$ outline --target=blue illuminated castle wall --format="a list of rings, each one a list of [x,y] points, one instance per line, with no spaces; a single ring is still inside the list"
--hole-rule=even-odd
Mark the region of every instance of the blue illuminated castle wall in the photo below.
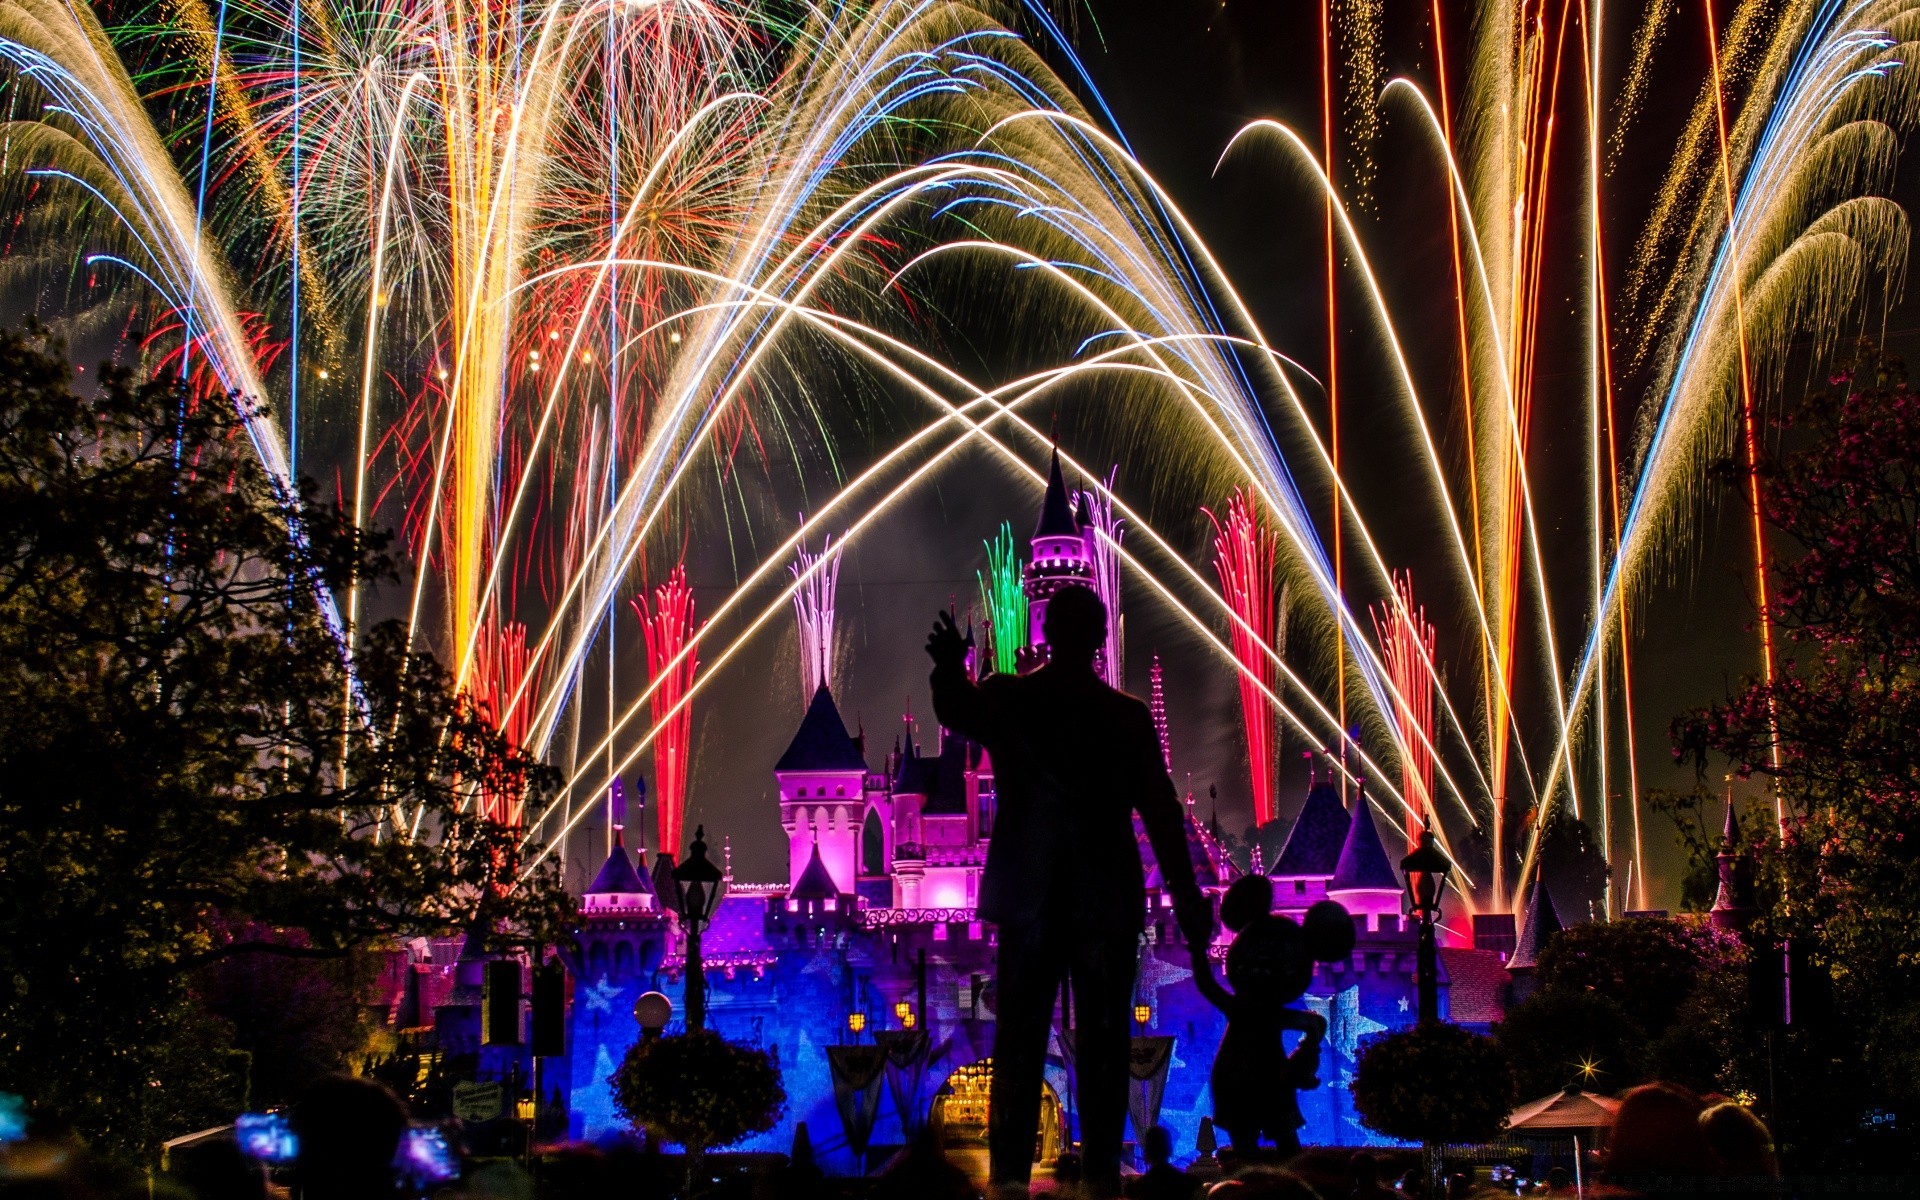
[[[878,756],[850,733],[824,685],[813,697],[788,749],[770,768],[778,784],[778,819],[790,848],[788,880],[769,884],[733,882],[702,945],[709,990],[709,1026],[731,1039],[760,1046],[777,1058],[790,1101],[781,1125],[740,1148],[786,1150],[801,1120],[828,1166],[849,1167],[823,1047],[849,1039],[849,1013],[863,1014],[866,1033],[899,1027],[902,1002],[931,1036],[934,1058],[918,1105],[927,1105],[950,1073],[992,1053],[994,930],[974,919],[973,906],[996,808],[992,764],[980,748],[943,731],[931,748],[906,735]],[[1307,1143],[1362,1144],[1375,1140],[1352,1112],[1347,1085],[1358,1046],[1371,1034],[1412,1023],[1415,1004],[1415,943],[1401,919],[1401,886],[1369,803],[1343,796],[1328,771],[1312,784],[1270,864],[1251,863],[1273,877],[1277,911],[1297,916],[1317,900],[1337,899],[1354,914],[1359,937],[1349,960],[1318,966],[1306,1004],[1329,1019],[1321,1088],[1300,1094]],[[633,1001],[646,990],[662,990],[681,1012],[684,943],[673,920],[661,911],[644,865],[618,843],[584,896],[578,951],[566,956],[571,982],[567,1054],[561,1076],[574,1137],[603,1140],[627,1132],[611,1101],[608,1077],[638,1036]],[[1207,1078],[1224,1022],[1192,985],[1189,960],[1143,835],[1140,848],[1149,866],[1149,922],[1141,949],[1137,1002],[1147,1012],[1146,1033],[1174,1036],[1174,1055],[1160,1115],[1182,1157],[1192,1154],[1202,1118],[1210,1113]],[[1508,974],[1499,953],[1443,949],[1442,1012],[1481,1027],[1495,1018]],[[1029,583],[1039,601],[1091,558],[1091,532],[1078,516],[1079,541],[1060,536],[1065,496],[1056,465]],[[1216,895],[1240,873],[1209,829],[1192,818],[1189,798],[1188,847],[1203,888]],[[898,1116],[884,1099],[874,1143],[901,1141]],[[1165,700],[1156,670],[1153,707],[1165,747]],[[1056,1062],[1050,1082],[1065,1096],[1065,1069]]]

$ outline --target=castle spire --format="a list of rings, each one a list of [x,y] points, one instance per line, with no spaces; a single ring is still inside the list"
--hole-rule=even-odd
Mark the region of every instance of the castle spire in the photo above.
[[[1753,913],[1745,898],[1738,874],[1738,849],[1741,836],[1729,778],[1721,843],[1715,855],[1717,882],[1716,894],[1710,909],[1710,921],[1717,927],[1739,931],[1751,922]]]
[[[1052,452],[1048,481],[1040,517],[1033,536],[1037,539],[1053,537],[1080,537],[1080,524],[1077,520],[1066,488],[1056,445]]]

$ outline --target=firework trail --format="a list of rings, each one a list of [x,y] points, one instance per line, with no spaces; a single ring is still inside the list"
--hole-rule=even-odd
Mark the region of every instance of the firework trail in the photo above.
[[[1235,654],[1243,666],[1240,691],[1256,826],[1263,826],[1277,816],[1274,764],[1280,750],[1272,715],[1262,692],[1274,689],[1274,670],[1261,651],[1265,645],[1284,653],[1284,597],[1276,610],[1275,585],[1279,536],[1261,521],[1255,502],[1247,492],[1236,490],[1229,501],[1224,519],[1207,514],[1215,527],[1214,560],[1222,594],[1240,619],[1231,633]]]
[[[829,536],[817,556],[802,547],[789,571],[799,587],[793,598],[798,639],[803,703],[809,700],[818,689],[832,687],[835,623],[835,600],[840,564]],[[823,564],[819,570],[814,569],[816,563]]]
[[[649,670],[655,681],[654,708],[661,731],[654,740],[656,819],[659,846],[667,853],[680,846],[691,751],[691,706],[683,702],[691,698],[698,660],[689,643],[696,630],[693,596],[683,564],[677,564],[665,582],[655,588],[650,611],[639,597],[630,602],[642,625]]]
[[[1433,773],[1433,696],[1438,689],[1433,669],[1435,640],[1433,627],[1413,601],[1411,575],[1403,572],[1396,580],[1397,605],[1376,604],[1373,617],[1381,652],[1394,681],[1395,700],[1392,715],[1401,762],[1402,791],[1407,800],[1406,829],[1409,851],[1415,846],[1431,802]]]
[[[1106,436],[1156,446],[1129,488],[1231,485],[1254,562],[1220,561],[1218,588],[1192,553],[1104,484],[1084,495],[1117,594],[1167,607],[1239,674],[1262,821],[1273,816],[1271,755],[1283,726],[1318,745],[1343,739],[1349,703],[1405,770],[1401,790],[1358,748],[1383,797],[1492,832],[1494,903],[1527,873],[1501,841],[1508,800],[1571,806],[1610,755],[1604,712],[1627,698],[1627,603],[1683,536],[1710,459],[1735,444],[1742,346],[1753,393],[1777,384],[1786,346],[1809,331],[1817,344],[1899,281],[1906,217],[1884,194],[1915,105],[1920,4],[1741,6],[1726,27],[1723,86],[1703,93],[1636,262],[1680,263],[1626,289],[1657,384],[1617,469],[1603,275],[1592,263],[1594,609],[1573,671],[1562,669],[1533,493],[1528,477],[1553,243],[1556,117],[1564,79],[1586,78],[1588,197],[1599,225],[1599,42],[1582,6],[1488,3],[1475,22],[1462,91],[1433,109],[1409,82],[1390,84],[1430,134],[1456,203],[1449,217],[1459,376],[1435,382],[1460,408],[1424,402],[1364,245],[1325,166],[1292,130],[1263,124],[1324,193],[1328,238],[1401,386],[1393,398],[1424,459],[1409,477],[1455,566],[1424,599],[1470,632],[1472,664],[1445,675],[1296,381],[1172,198],[989,6],[936,0],[768,7],[742,0],[434,6],[193,0],[104,27],[89,9],[22,0],[0,17],[0,62],[30,118],[8,123],[5,168],[23,205],[16,273],[86,270],[84,321],[141,317],[156,350],[201,388],[300,401],[250,426],[263,461],[283,481],[296,432],[303,462],[334,465],[355,514],[400,525],[415,568],[408,618],[517,742],[566,766],[570,786],[548,812],[509,815],[553,851],[641,753],[656,755],[662,845],[678,845],[693,697],[781,614],[830,616],[839,552],[973,447],[1038,483],[1039,409],[1087,380],[1118,396],[1098,414]],[[697,625],[683,568],[636,605],[649,651],[644,687],[616,675],[612,618],[646,562],[715,510],[766,551]],[[1006,308],[1032,328],[1038,371],[987,389],[923,349],[917,297],[985,278],[1023,299]],[[906,431],[873,462],[843,463],[811,373],[827,359],[905,401]],[[795,529],[749,514],[741,473],[818,452],[832,463],[832,490]],[[1006,527],[980,579],[996,667],[1011,671],[1027,630],[1017,551]],[[1289,596],[1329,659],[1331,678],[1304,679],[1284,654]],[[1375,59],[1382,9],[1361,3],[1340,33]],[[830,680],[831,635],[803,635],[803,673]],[[577,699],[593,684],[608,689],[606,730],[583,730]],[[1541,682],[1536,711],[1513,705],[1517,679]],[[1439,426],[1465,431],[1465,456],[1442,454]],[[1044,11],[1033,10],[1073,73],[1085,77]],[[1636,42],[1635,62],[1664,51],[1657,27]],[[787,574],[765,606],[752,589]]]
[[[985,543],[988,563],[986,571],[977,574],[982,610],[986,615],[993,671],[1011,675],[1018,673],[1022,652],[1028,648],[1030,632],[1028,601],[1025,585],[1024,565],[1019,559],[1010,522],[1003,522],[998,536]]]
[[[1092,545],[1093,589],[1103,602],[1109,617],[1099,665],[1102,676],[1109,686],[1119,689],[1124,687],[1124,666],[1122,660],[1121,574],[1118,553],[1125,525],[1115,514],[1110,497],[1118,469],[1109,473],[1105,488],[1100,491],[1081,491],[1078,498],[1078,512],[1082,515],[1081,526],[1092,529]]]

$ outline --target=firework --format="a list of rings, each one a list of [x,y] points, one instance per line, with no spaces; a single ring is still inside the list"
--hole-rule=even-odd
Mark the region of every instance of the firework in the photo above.
[[[285,482],[293,459],[335,478],[356,517],[399,525],[415,571],[406,617],[518,745],[563,762],[569,785],[547,812],[500,811],[553,850],[641,754],[655,755],[662,846],[678,845],[693,698],[766,623],[790,611],[800,621],[803,680],[829,683],[838,552],[975,448],[1026,478],[1043,433],[1027,418],[1080,380],[1126,385],[1106,433],[1154,438],[1130,489],[1225,476],[1241,486],[1215,530],[1218,586],[1108,481],[1085,490],[1099,582],[1115,612],[1120,567],[1238,673],[1259,820],[1271,819],[1280,728],[1322,745],[1344,739],[1349,717],[1387,731],[1401,787],[1353,746],[1384,799],[1491,833],[1495,905],[1529,869],[1503,841],[1507,805],[1580,807],[1597,773],[1602,840],[1614,851],[1605,777],[1618,712],[1633,772],[1628,603],[1685,529],[1709,459],[1751,437],[1750,407],[1804,332],[1819,346],[1899,277],[1907,223],[1886,193],[1920,74],[1890,31],[1912,25],[1915,3],[1739,5],[1623,287],[1637,337],[1628,357],[1657,380],[1645,411],[1616,413],[1600,214],[1604,122],[1590,9],[1486,0],[1463,55],[1434,18],[1439,110],[1409,81],[1388,85],[1384,102],[1411,104],[1456,201],[1447,215],[1457,361],[1439,381],[1417,379],[1333,171],[1379,188],[1401,169],[1371,158],[1383,9],[1369,0],[1323,5],[1320,126],[1308,140],[1270,121],[1249,128],[1304,163],[1324,205],[1325,268],[1304,285],[1358,301],[1375,329],[1418,460],[1394,520],[1423,505],[1452,563],[1422,599],[1470,634],[1469,663],[1437,671],[1429,632],[1342,478],[1341,431],[1365,396],[1341,390],[1337,339],[1326,344],[1332,417],[1302,402],[1299,368],[1273,347],[1177,204],[1037,56],[977,6],[936,0],[768,7],[742,0],[589,6],[550,0],[443,7],[191,1],[105,27],[91,8],[22,0],[0,39],[16,103],[5,166],[23,199],[15,243],[56,272],[85,266],[91,320],[140,318],[154,358],[205,394],[232,391],[271,402],[250,426],[263,463]],[[1576,201],[1589,207],[1587,306],[1592,604],[1575,670],[1564,671],[1547,571],[1529,469],[1544,353],[1545,282],[1562,269],[1547,230]],[[914,292],[1003,269],[1028,298],[1040,369],[987,389],[924,348]],[[636,605],[647,645],[645,682],[621,675],[615,616],[647,560],[686,542],[716,498],[762,554],[697,625],[683,569]],[[805,375],[824,355],[927,414],[869,463],[843,463],[831,407]],[[834,467],[797,529],[747,509],[740,474],[810,457],[812,430]],[[1019,559],[1004,526],[979,577],[995,667],[1011,671],[1028,635]],[[1301,680],[1283,658],[1290,596],[1336,666],[1330,679]],[[1565,79],[1582,79],[1586,138],[1553,141]],[[1631,109],[1666,18],[1649,9],[1622,104]],[[1344,142],[1335,131],[1334,33],[1353,47]],[[605,688],[606,728],[585,728],[578,699]],[[366,602],[356,584],[340,600],[350,646]],[[1584,156],[1585,196],[1566,193],[1567,153]],[[1123,678],[1118,623],[1104,652],[1109,680]]]
[[[683,564],[675,566],[665,582],[655,588],[650,611],[639,598],[631,602],[643,628],[649,669],[655,681],[654,706],[661,732],[654,740],[656,817],[659,847],[668,852],[680,846],[691,745],[691,707],[685,703],[691,696],[698,662],[689,642],[696,630],[693,596]]]
[[[793,598],[798,639],[803,703],[807,702],[819,688],[831,686],[833,675],[835,600],[840,563],[829,535],[818,555],[812,554],[803,546],[789,572],[799,586]]]
[[[1117,689],[1124,687],[1121,626],[1119,550],[1125,524],[1115,516],[1111,496],[1117,470],[1109,474],[1106,487],[1098,491],[1082,491],[1079,496],[1079,510],[1086,519],[1081,523],[1092,530],[1091,553],[1093,572],[1092,588],[1103,602],[1109,617],[1099,668],[1108,685]]]
[[[1396,581],[1396,603],[1376,605],[1373,616],[1382,655],[1393,681],[1394,704],[1392,714],[1395,740],[1401,759],[1402,792],[1407,801],[1406,831],[1410,853],[1425,822],[1420,817],[1430,811],[1433,774],[1433,696],[1438,687],[1434,675],[1434,629],[1422,610],[1414,606],[1410,574],[1401,574]]]
[[[986,614],[993,670],[1004,675],[1018,673],[1020,652],[1027,648],[1030,631],[1024,565],[1019,559],[1010,523],[1003,522],[998,535],[985,543],[988,565],[985,572],[977,573],[982,609]]]
[[[1223,520],[1208,514],[1215,527],[1215,564],[1221,591],[1239,619],[1232,629],[1233,652],[1242,665],[1240,692],[1256,826],[1262,826],[1276,817],[1274,764],[1280,747],[1264,692],[1273,690],[1274,670],[1262,651],[1268,646],[1284,651],[1284,594],[1275,605],[1275,581],[1279,536],[1261,522],[1256,503],[1247,492],[1237,490],[1230,499]]]

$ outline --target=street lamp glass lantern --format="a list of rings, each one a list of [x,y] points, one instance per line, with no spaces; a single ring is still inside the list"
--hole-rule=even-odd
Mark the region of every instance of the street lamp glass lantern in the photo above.
[[[1134,1019],[1137,1025],[1145,1026],[1151,1018],[1151,1009],[1149,1005],[1142,1003],[1136,1005],[1133,1010]]]
[[[1430,918],[1438,915],[1441,897],[1449,881],[1452,863],[1436,843],[1429,823],[1421,832],[1415,847],[1401,862],[1400,867],[1406,882],[1406,893],[1410,908],[1415,915]]]
[[[857,1035],[863,1032],[866,1026],[866,1013],[857,1010],[847,1013],[847,1027],[850,1032]]]
[[[713,918],[725,890],[724,874],[709,860],[703,825],[697,826],[695,836],[685,861],[673,866],[673,877],[684,893],[682,916],[703,927]]]

